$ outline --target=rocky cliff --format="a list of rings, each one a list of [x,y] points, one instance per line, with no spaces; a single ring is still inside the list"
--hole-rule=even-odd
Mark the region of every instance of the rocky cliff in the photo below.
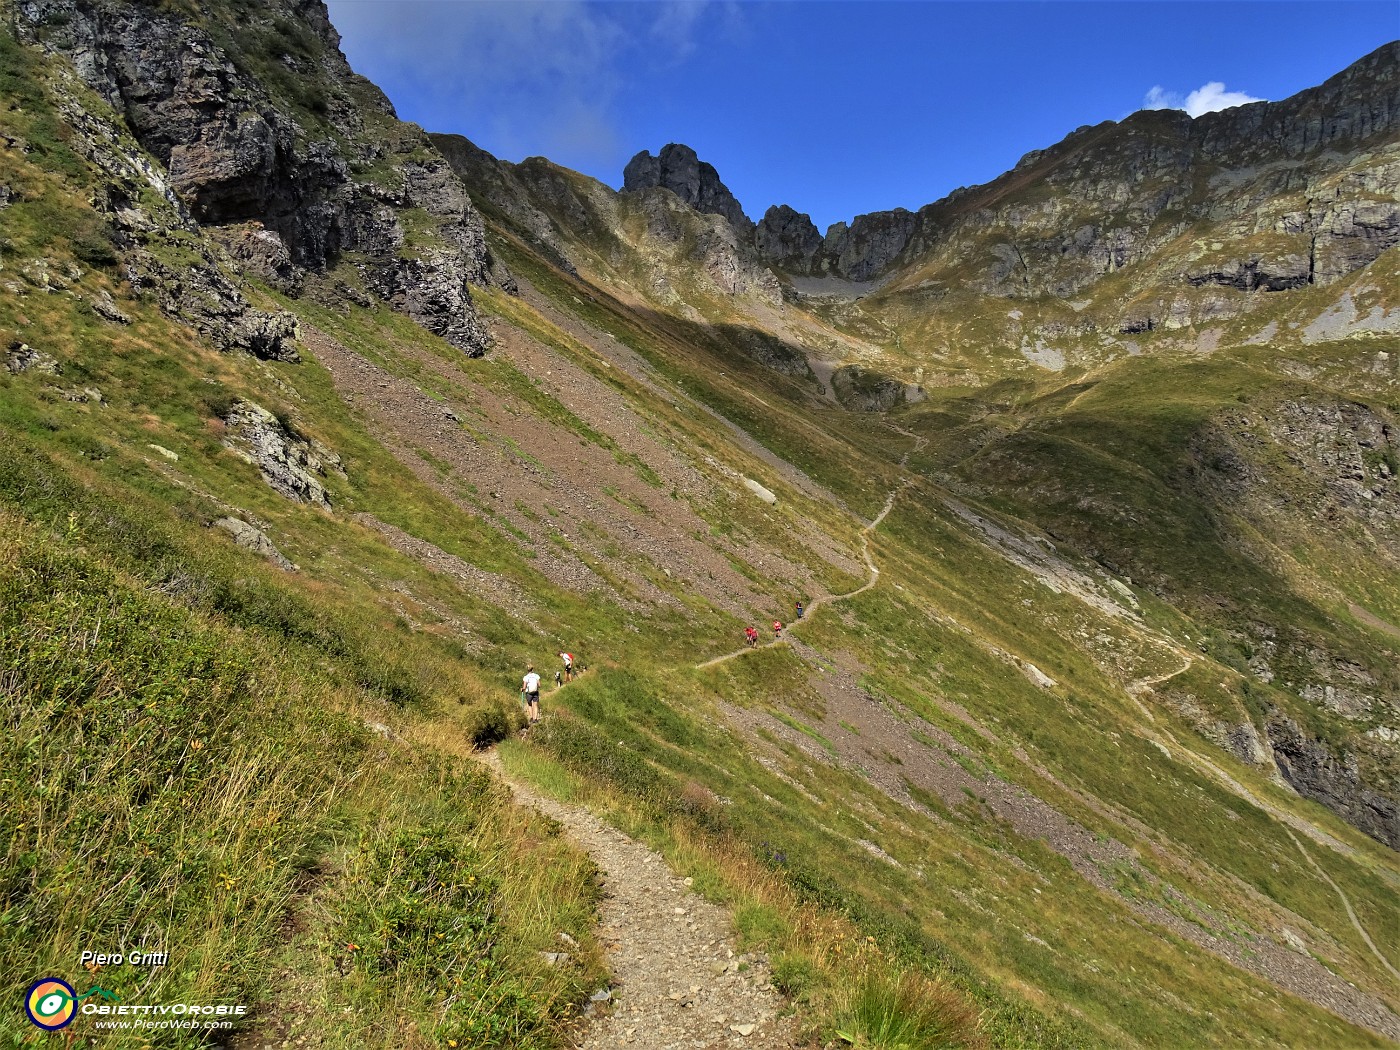
[[[666,144],[655,157],[645,150],[632,158],[624,169],[624,191],[636,191],[660,187],[671,191],[684,202],[699,212],[723,216],[740,234],[750,235],[755,225],[746,215],[738,201],[724,184],[713,166],[700,160],[694,150],[684,144]]]
[[[24,37],[70,60],[85,83],[112,106],[141,147],[164,167],[159,177],[189,218],[224,244],[244,272],[293,295],[301,292],[306,274],[337,276],[328,286],[349,282],[404,312],[468,353],[482,353],[488,338],[471,301],[470,286],[506,278],[487,250],[482,222],[460,180],[419,129],[399,122],[384,94],[350,70],[321,0],[291,0],[278,7],[125,3],[114,0],[25,0],[17,6]],[[167,287],[180,276],[139,250],[132,257],[133,285]],[[209,297],[237,309],[229,290],[209,279]],[[133,204],[117,195],[109,204],[116,215],[133,211]],[[141,241],[140,220],[125,223],[130,240]]]
[[[591,178],[564,169],[543,158],[529,158],[518,164],[501,161],[459,135],[432,135],[433,142],[480,199],[485,209],[571,274],[584,266],[613,280],[637,284],[649,298],[672,309],[694,310],[694,301],[734,298],[772,306],[781,300],[779,283],[752,246],[752,225],[709,165],[699,161],[687,146],[667,146],[656,159],[643,153],[630,164],[627,187],[620,193]],[[793,367],[790,354],[782,359],[784,368]]]
[[[1181,285],[1272,291],[1335,280],[1370,262],[1400,239],[1400,44],[1388,44],[1324,83],[1280,102],[1252,104],[1194,118],[1178,111],[1142,111],[1122,121],[1081,128],[1055,146],[1027,154],[1014,169],[988,185],[961,190],[912,214],[899,210],[873,213],[833,227],[817,248],[810,219],[784,206],[769,211],[760,224],[755,242],[765,258],[784,271],[801,274],[829,273],[857,281],[918,268],[920,280],[955,279],[985,294],[1013,297],[1077,295],[1103,277],[1171,250],[1173,277]],[[1213,227],[1211,239],[1178,247],[1172,244],[1197,223]],[[1156,271],[1144,276],[1143,286],[1159,283]]]

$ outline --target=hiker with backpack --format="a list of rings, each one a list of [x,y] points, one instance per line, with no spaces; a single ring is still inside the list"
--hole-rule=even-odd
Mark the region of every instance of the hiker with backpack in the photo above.
[[[527,709],[528,724],[533,725],[540,721],[539,695],[541,678],[535,671],[534,667],[531,663],[527,668],[527,672],[522,679],[521,694]]]

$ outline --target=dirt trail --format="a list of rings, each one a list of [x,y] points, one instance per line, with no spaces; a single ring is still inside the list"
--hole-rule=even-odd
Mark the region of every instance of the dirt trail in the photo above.
[[[1285,830],[1309,864],[1321,879],[1328,883],[1337,894],[1341,901],[1352,925],[1373,954],[1396,979],[1400,982],[1400,972],[1391,964],[1389,960],[1378,948],[1356,914],[1348,897],[1338,884],[1325,872],[1290,829],[1285,824]]]
[[[587,852],[601,871],[605,893],[599,928],[615,983],[602,1007],[611,1010],[582,1031],[579,1050],[632,1047],[642,1050],[741,1047],[751,1050],[788,1050],[796,1045],[796,1023],[785,1011],[786,1001],[771,985],[769,968],[763,956],[740,953],[732,937],[729,912],[700,898],[669,870],[662,856],[607,825],[582,808],[545,798],[506,776],[494,751],[483,758],[511,789],[517,802],[531,806],[562,824],[570,837]]]
[[[803,623],[810,621],[824,605],[856,597],[872,588],[878,580],[880,573],[869,547],[869,537],[879,526],[891,510],[899,494],[912,483],[913,478],[905,478],[889,493],[879,513],[860,530],[861,556],[867,570],[867,579],[862,585],[851,591],[836,595],[826,594],[815,597],[808,603],[803,619],[790,624],[787,630],[791,632]],[[770,641],[753,647],[746,646],[699,663],[696,668],[701,669],[716,665],[742,656],[758,649],[771,648],[784,643],[784,637],[776,637]],[[904,454],[898,465],[903,469],[911,455],[921,450],[928,440],[901,428],[890,425],[892,429],[915,440],[914,446]]]

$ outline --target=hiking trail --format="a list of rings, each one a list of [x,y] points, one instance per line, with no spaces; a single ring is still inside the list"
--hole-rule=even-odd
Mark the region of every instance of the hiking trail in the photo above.
[[[645,1050],[681,1050],[685,1048],[745,1047],[751,1050],[788,1050],[796,1045],[796,1022],[784,1014],[786,999],[773,988],[766,958],[737,951],[729,910],[703,900],[671,872],[661,855],[611,827],[585,809],[544,797],[506,774],[494,749],[481,758],[510,789],[517,802],[530,806],[559,822],[600,869],[605,893],[599,927],[615,984],[604,1004],[612,1011],[591,1021],[581,1032],[580,1050],[627,1046]],[[868,539],[890,513],[898,496],[914,479],[905,477],[890,491],[879,513],[860,530],[861,556],[869,574],[862,586],[842,594],[818,596],[810,601],[803,622],[831,602],[852,598],[872,588],[880,576]],[[927,440],[895,427],[915,441],[899,462],[901,469]],[[697,665],[705,668],[751,651],[746,647]],[[781,644],[777,638],[756,649]]]
[[[869,538],[891,511],[899,494],[913,482],[913,478],[905,477],[889,493],[879,513],[861,528],[859,535],[862,559],[867,569],[867,579],[862,585],[853,590],[839,594],[823,594],[811,599],[807,605],[803,618],[789,624],[785,631],[790,632],[813,618],[819,609],[830,603],[851,599],[871,589],[879,579],[880,571],[874,560],[869,544]],[[704,669],[742,656],[749,652],[778,646],[786,640],[785,634],[755,646],[745,646],[697,664],[695,669]],[[893,430],[912,439],[916,443],[900,458],[899,467],[903,470],[911,455],[926,447],[927,439],[892,424],[886,424]]]
[[[738,951],[728,910],[703,900],[671,872],[663,856],[612,827],[583,808],[548,799],[507,776],[494,749],[481,758],[511,790],[516,802],[532,807],[563,825],[569,837],[588,853],[601,872],[604,893],[598,929],[614,984],[600,1006],[611,1011],[586,1023],[579,1033],[578,1050],[631,1047],[641,1050],[691,1050],[741,1046],[749,1050],[789,1050],[796,1045],[796,1022],[785,1013],[786,999],[772,987],[766,958]]]

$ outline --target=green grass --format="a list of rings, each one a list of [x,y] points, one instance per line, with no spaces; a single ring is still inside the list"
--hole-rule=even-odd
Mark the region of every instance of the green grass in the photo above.
[[[397,1046],[414,1030],[442,1040],[464,1034],[481,1046],[556,1046],[565,1020],[602,972],[593,948],[586,948],[566,981],[527,962],[562,928],[588,946],[595,884],[587,862],[546,834],[523,832],[489,777],[474,765],[403,747],[387,761],[354,712],[374,709],[375,699],[344,660],[307,664],[266,622],[239,627],[220,611],[201,612],[139,579],[93,549],[75,514],[60,535],[0,510],[0,669],[7,726],[0,753],[4,851],[0,855],[0,968],[19,977],[57,972],[75,980],[81,951],[164,951],[171,962],[151,975],[129,966],[100,975],[103,986],[130,1001],[194,1001],[252,1005],[247,1024],[270,1025],[287,991],[275,984],[269,958],[296,958],[297,982],[325,981],[350,1008],[317,1014],[331,1046]],[[166,1045],[204,1045],[199,1033],[168,1034]],[[519,882],[545,894],[545,914],[518,890]],[[0,1028],[20,1039],[28,1024],[10,1014]],[[348,985],[334,976],[344,962],[356,976]],[[112,1045],[145,1045],[117,1035]]]

